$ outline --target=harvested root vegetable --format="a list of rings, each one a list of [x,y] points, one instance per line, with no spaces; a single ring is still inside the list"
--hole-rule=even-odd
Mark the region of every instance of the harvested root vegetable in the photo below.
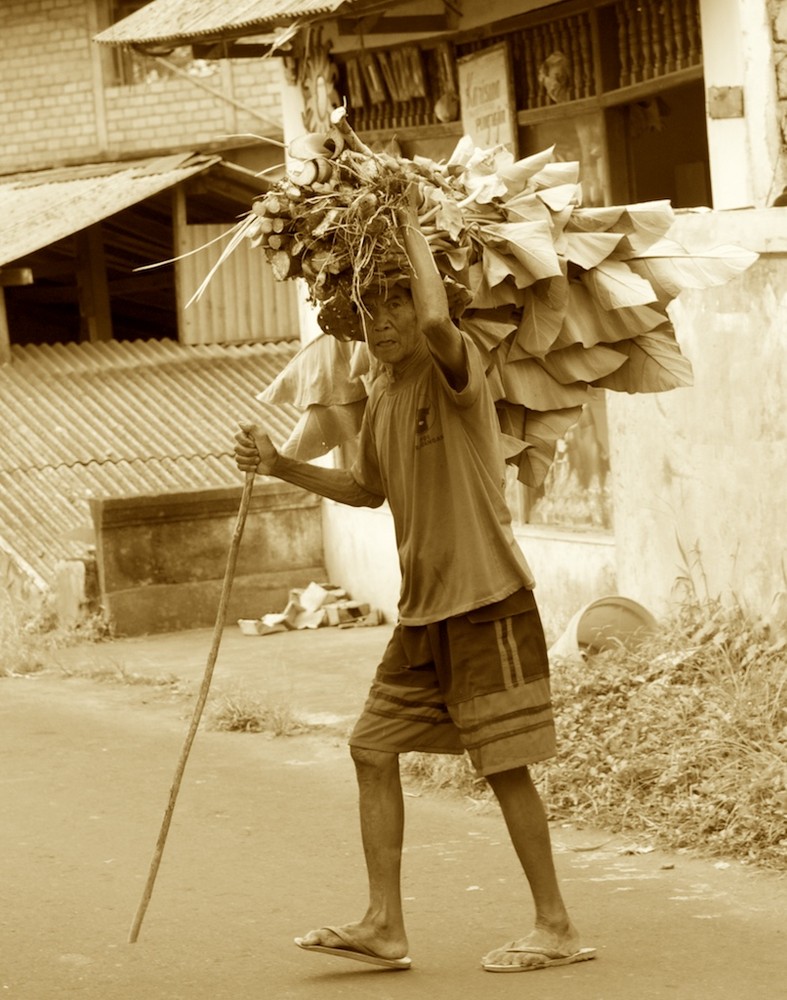
[[[294,277],[301,273],[301,269],[298,265],[297,258],[292,256],[292,254],[286,250],[281,249],[273,252],[269,257],[270,264],[275,277],[279,280],[284,280],[288,278]]]

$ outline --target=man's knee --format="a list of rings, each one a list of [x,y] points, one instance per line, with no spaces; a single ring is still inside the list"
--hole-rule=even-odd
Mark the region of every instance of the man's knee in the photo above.
[[[376,750],[350,745],[350,752],[357,771],[371,776],[376,775],[387,775],[398,771],[398,753]]]
[[[513,768],[487,775],[486,779],[498,797],[512,791],[516,792],[533,784],[528,765],[523,765]]]

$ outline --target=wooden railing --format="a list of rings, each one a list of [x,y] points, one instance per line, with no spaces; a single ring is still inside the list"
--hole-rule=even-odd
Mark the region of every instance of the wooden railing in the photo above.
[[[530,114],[566,102],[590,100],[702,65],[699,0],[612,0],[608,3],[589,3],[587,9],[567,16],[550,18],[546,9],[522,19],[518,26],[490,36],[458,38],[420,51],[422,91],[417,97],[402,90],[390,76],[390,51],[369,50],[337,56],[340,94],[349,98],[357,131],[394,131],[413,127],[434,126],[451,119],[435,113],[435,107],[453,83],[446,75],[446,51],[455,67],[456,59],[506,40],[510,49],[517,112]]]
[[[697,0],[625,0],[617,5],[618,37],[618,52],[620,64],[619,87],[624,87],[697,65],[701,60],[700,21]]]

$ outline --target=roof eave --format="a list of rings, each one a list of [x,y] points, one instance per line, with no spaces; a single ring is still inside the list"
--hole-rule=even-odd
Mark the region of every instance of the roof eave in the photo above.
[[[137,11],[94,36],[93,40],[100,44],[131,47],[141,49],[159,46],[172,46],[214,44],[246,38],[250,36],[270,34],[278,29],[303,26],[337,17],[341,9],[353,5],[353,0],[326,0],[324,8],[307,12],[279,12],[263,17],[255,17],[222,26],[215,24],[208,28],[174,32],[169,34],[134,35],[129,33],[128,22],[133,23],[141,11]]]
[[[325,0],[311,9],[307,6],[299,11],[279,11],[266,16],[255,16],[224,25],[213,24],[203,29],[180,30],[168,33],[136,34],[133,26],[145,9],[144,7],[94,36],[93,40],[100,44],[138,48],[143,51],[158,46],[175,47],[189,45],[218,45],[222,43],[233,42],[256,35],[265,35],[282,29],[303,27],[348,16],[359,18],[400,6],[412,0]]]
[[[291,27],[299,27],[301,21],[305,24],[314,22],[319,18],[315,17],[307,20],[301,18],[281,19],[217,30],[208,30],[183,34],[160,35],[136,38],[121,38],[107,37],[111,29],[93,37],[93,41],[105,45],[131,48],[144,52],[157,48],[168,49],[189,45],[215,45],[247,39],[257,36],[272,36],[269,43],[272,51],[276,49],[275,36],[276,30]]]

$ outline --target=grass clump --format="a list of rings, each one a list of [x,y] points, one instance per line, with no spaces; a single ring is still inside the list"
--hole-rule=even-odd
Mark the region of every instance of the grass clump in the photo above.
[[[181,679],[174,674],[150,675],[128,670],[123,662],[109,656],[106,660],[75,668],[59,665],[61,673],[65,678],[77,678],[105,683],[112,683],[127,686],[138,686],[175,688],[181,685]]]
[[[275,705],[268,705],[242,691],[234,692],[219,692],[209,705],[205,723],[209,729],[229,732],[266,733],[276,737],[291,736],[307,731],[310,727],[296,716],[289,706]]]
[[[425,790],[444,792],[459,794],[468,799],[471,803],[483,805],[491,799],[491,790],[485,779],[477,775],[467,755],[432,754],[417,752],[402,754],[401,761],[402,774]]]
[[[742,610],[711,602],[687,607],[635,649],[615,648],[584,659],[567,659],[553,665],[552,682],[559,746],[558,757],[533,769],[552,817],[641,836],[666,849],[685,849],[707,856],[722,857],[787,871],[787,642],[772,637],[767,628],[749,620]],[[468,762],[453,763],[454,778],[430,770],[438,765],[419,759],[405,761],[406,771],[428,786],[449,787],[473,799],[490,798],[489,791],[480,791]]]

